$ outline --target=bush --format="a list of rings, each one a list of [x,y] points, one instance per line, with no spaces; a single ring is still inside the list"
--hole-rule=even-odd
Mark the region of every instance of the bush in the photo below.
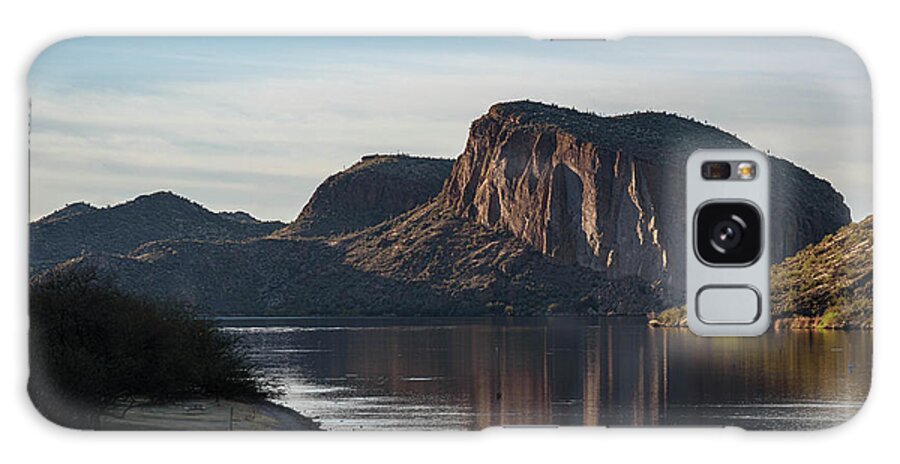
[[[687,327],[687,314],[685,305],[672,307],[665,310],[656,315],[652,315],[649,324],[654,327]]]
[[[52,271],[32,283],[30,290],[30,365],[29,393],[38,409],[52,420],[67,426],[90,427],[98,416],[114,408],[139,402],[160,403],[200,397],[261,399],[274,393],[272,388],[253,375],[252,368],[244,362],[235,339],[216,330],[211,321],[195,318],[185,307],[157,302],[124,294],[107,282],[99,281],[93,268],[76,271]]]

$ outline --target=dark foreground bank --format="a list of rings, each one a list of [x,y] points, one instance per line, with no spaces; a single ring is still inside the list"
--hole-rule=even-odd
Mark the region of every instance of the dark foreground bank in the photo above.
[[[264,380],[246,357],[235,336],[222,333],[210,321],[195,317],[189,309],[181,305],[154,301],[123,293],[98,277],[92,269],[70,272],[50,272],[30,283],[30,374],[28,391],[37,409],[50,420],[63,426],[84,429],[316,429],[315,422],[291,410],[269,401],[279,394],[278,386]]]
[[[163,405],[148,405],[131,408],[122,415],[112,414],[100,417],[98,427],[103,430],[321,430],[317,422],[290,409],[265,400],[250,402],[227,400],[200,399]]]

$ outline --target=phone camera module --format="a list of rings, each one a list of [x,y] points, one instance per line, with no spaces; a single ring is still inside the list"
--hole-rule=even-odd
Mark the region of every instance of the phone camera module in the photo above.
[[[733,214],[732,218],[723,220],[716,224],[710,234],[712,241],[712,246],[719,252],[724,254],[729,250],[735,249],[740,246],[743,235],[742,230],[746,228],[746,223],[739,217]]]
[[[702,164],[701,171],[702,177],[707,180],[727,180],[731,178],[732,173],[731,164],[728,162],[706,162]]]
[[[761,221],[759,211],[749,203],[733,202],[716,202],[703,205],[696,214],[695,235],[695,248],[699,258],[708,264],[715,265],[749,265],[756,261],[761,251]]]

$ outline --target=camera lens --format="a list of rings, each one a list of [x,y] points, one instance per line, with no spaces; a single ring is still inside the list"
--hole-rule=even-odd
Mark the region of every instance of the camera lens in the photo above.
[[[697,211],[695,223],[695,251],[700,259],[710,265],[748,265],[755,262],[761,251],[761,242],[762,231],[760,214],[756,208],[749,203],[729,202],[706,203]]]
[[[735,216],[733,218],[720,221],[713,228],[710,234],[712,242],[714,248],[721,253],[725,253],[729,250],[735,249],[740,245],[743,235],[741,221],[739,217]]]

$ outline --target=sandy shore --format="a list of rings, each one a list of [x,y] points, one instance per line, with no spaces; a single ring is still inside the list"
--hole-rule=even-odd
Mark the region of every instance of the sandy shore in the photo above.
[[[228,400],[214,400],[203,399],[168,405],[142,405],[131,408],[121,417],[114,415],[101,416],[99,429],[106,430],[320,430],[318,423],[288,408],[267,401],[253,402],[243,402]]]

